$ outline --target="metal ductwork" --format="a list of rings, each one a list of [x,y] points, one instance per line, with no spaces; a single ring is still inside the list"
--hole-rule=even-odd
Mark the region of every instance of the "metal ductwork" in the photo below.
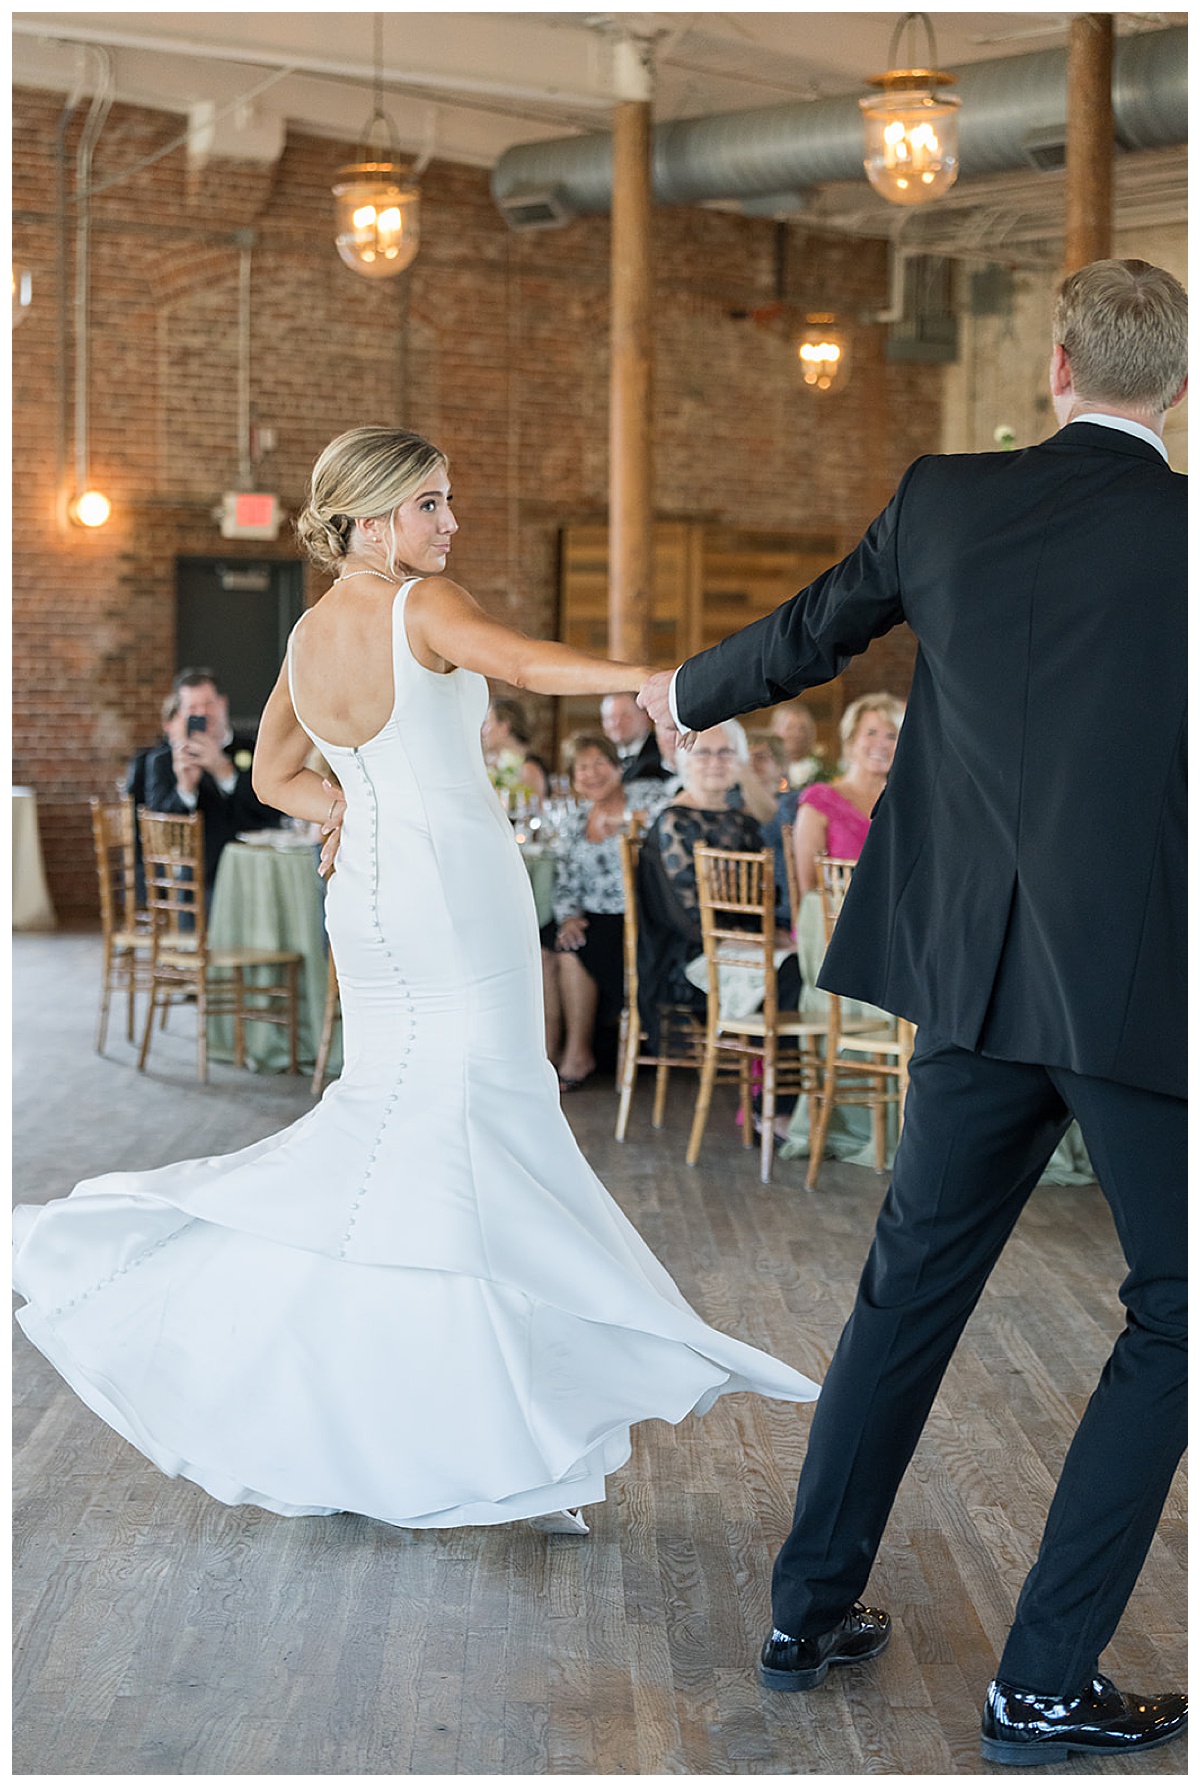
[[[804,189],[826,182],[863,179],[862,119],[855,95],[833,99],[786,104],[658,125],[652,139],[653,197],[660,205],[739,200],[747,210],[801,209]],[[957,70],[961,178],[1052,165],[1066,134],[1066,49],[967,64]],[[498,160],[491,181],[493,199],[515,228],[543,227],[611,209],[612,136],[588,135],[512,147]],[[1126,151],[1174,146],[1187,142],[1187,28],[1177,27],[1119,38],[1114,48],[1113,100],[1116,141]]]

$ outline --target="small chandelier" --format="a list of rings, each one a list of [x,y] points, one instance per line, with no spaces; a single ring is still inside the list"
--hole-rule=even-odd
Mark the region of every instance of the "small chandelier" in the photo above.
[[[420,196],[417,181],[400,162],[394,129],[382,106],[382,14],[375,14],[375,106],[357,161],[340,169],[333,190],[335,201],[335,243],[340,257],[353,271],[368,279],[393,278],[409,266],[418,252],[420,233]]]
[[[926,203],[948,190],[958,176],[958,97],[938,92],[938,87],[954,84],[955,77],[938,70],[932,23],[925,13],[909,13],[902,17],[891,39],[888,72],[868,80],[883,92],[858,100],[863,113],[865,148],[864,167],[871,184],[891,203],[911,206]],[[928,40],[928,67],[894,67],[901,32],[912,20],[923,20]]]
[[[806,388],[822,394],[842,388],[846,382],[849,369],[849,344],[846,334],[836,327],[836,317],[831,313],[807,313],[804,327],[796,338],[795,349],[801,382]]]

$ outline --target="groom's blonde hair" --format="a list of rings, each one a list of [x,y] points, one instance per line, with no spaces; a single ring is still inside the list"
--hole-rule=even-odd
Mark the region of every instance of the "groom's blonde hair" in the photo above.
[[[1144,261],[1107,259],[1087,264],[1063,280],[1057,295],[1052,328],[1053,345],[1061,345],[1069,356],[1074,390],[1083,400],[1118,403],[1154,415],[1166,412],[1180,392],[1187,375],[1187,293],[1169,272]]]

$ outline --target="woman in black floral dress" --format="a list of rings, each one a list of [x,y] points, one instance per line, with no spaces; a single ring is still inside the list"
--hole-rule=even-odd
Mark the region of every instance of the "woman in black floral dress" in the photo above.
[[[682,1004],[703,1011],[706,996],[685,977],[686,966],[703,952],[694,858],[695,845],[754,852],[764,847],[761,824],[743,808],[730,804],[730,796],[749,772],[742,729],[734,723],[698,733],[689,748],[678,750],[677,766],[683,781],[682,791],[659,814],[646,834],[638,866],[639,932],[638,967],[640,1016],[652,1051],[658,1047],[661,1007]],[[781,1009],[794,1007],[801,989],[794,955],[779,967],[779,999]]]

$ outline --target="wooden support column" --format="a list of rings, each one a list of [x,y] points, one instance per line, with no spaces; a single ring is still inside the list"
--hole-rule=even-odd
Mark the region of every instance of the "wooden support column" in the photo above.
[[[617,46],[617,92],[613,136],[613,188],[611,230],[611,319],[608,650],[614,658],[636,662],[649,662],[654,508],[652,425],[653,332],[651,253],[651,134],[650,73],[638,45],[624,39]]]
[[[1066,204],[1063,271],[1066,275],[1095,260],[1108,258],[1112,253],[1114,135],[1112,97],[1113,23],[1112,14],[1086,14],[1075,17],[1070,23],[1067,64]]]

